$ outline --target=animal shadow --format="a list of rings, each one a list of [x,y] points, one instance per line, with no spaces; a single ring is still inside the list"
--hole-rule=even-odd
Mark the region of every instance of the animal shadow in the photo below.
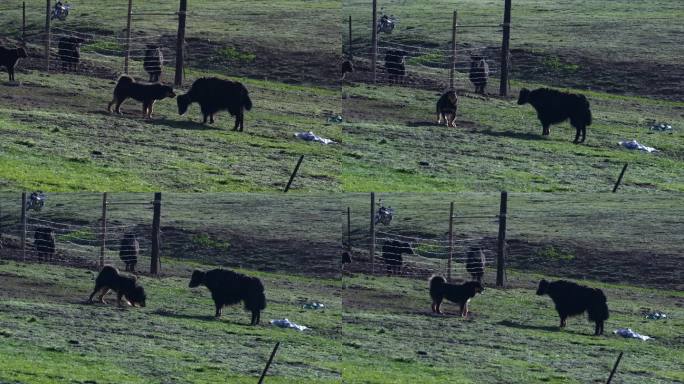
[[[508,320],[503,320],[497,324],[513,328],[519,329],[536,330],[540,330],[552,332],[556,332],[560,329],[556,326],[540,326],[528,324],[522,324],[518,323]]]
[[[155,118],[146,121],[149,123],[155,125],[162,125],[166,127],[188,130],[198,130],[202,131],[207,130],[225,130],[215,125],[213,126],[190,120],[173,120],[161,117],[163,118]]]
[[[407,121],[405,125],[409,127],[435,127],[439,125],[435,121],[431,121]],[[445,124],[440,124],[443,125]]]
[[[153,313],[157,315],[167,317],[179,319],[190,319],[208,321],[213,321],[215,320],[214,316],[210,315],[193,315],[181,313],[178,313],[162,309],[156,309]]]
[[[492,131],[490,128],[486,130],[479,131],[480,134],[487,135],[495,137],[507,137],[516,139],[527,140],[532,140],[537,141],[543,138],[538,134],[526,132],[503,131],[503,132]]]

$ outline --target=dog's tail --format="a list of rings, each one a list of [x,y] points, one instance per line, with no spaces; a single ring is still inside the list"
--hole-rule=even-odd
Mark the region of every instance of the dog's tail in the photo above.
[[[607,299],[605,295],[601,289],[594,289],[590,304],[588,310],[588,314],[589,320],[594,321],[606,321],[609,317],[609,310],[607,304]]]
[[[446,283],[446,279],[439,275],[432,275],[429,280],[429,289],[431,298],[435,299],[443,295],[444,287]]]
[[[118,78],[116,87],[118,88],[120,87],[124,87],[132,84],[135,83],[135,79],[132,77],[127,75],[123,75]]]

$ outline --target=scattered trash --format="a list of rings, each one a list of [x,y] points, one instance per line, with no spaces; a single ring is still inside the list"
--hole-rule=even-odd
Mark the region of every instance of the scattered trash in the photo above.
[[[645,317],[646,319],[655,320],[663,319],[667,318],[667,315],[664,313],[657,311],[653,311],[655,312],[651,312],[645,313]]]
[[[671,124],[663,122],[659,123],[654,123],[648,128],[652,131],[659,131],[672,132],[673,128]]]
[[[313,309],[315,310],[324,308],[326,306],[322,303],[316,302],[312,302],[310,303],[306,303],[301,307],[304,309]]]
[[[335,115],[327,118],[327,122],[334,123],[342,123],[343,121],[343,117],[339,115]]]
[[[619,144],[620,145],[628,149],[636,149],[649,152],[650,153],[658,151],[657,149],[643,145],[639,143],[635,140],[631,140],[629,141],[620,141]]]
[[[635,332],[629,328],[620,328],[612,332],[623,337],[628,338],[634,338],[639,339],[643,341],[653,338],[648,336],[639,334]]]
[[[306,141],[312,141],[319,142],[324,144],[328,144],[335,143],[333,140],[324,138],[316,135],[312,132],[310,131],[308,132],[301,132],[295,133],[295,137],[299,138]]]
[[[310,328],[307,327],[302,325],[298,325],[292,322],[290,322],[286,317],[285,319],[281,319],[271,320],[270,322],[271,324],[281,328],[290,328],[295,329],[299,331],[303,331]]]

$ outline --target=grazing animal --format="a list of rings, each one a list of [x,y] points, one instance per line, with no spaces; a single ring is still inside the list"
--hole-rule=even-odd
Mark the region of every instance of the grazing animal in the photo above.
[[[66,37],[61,37],[58,43],[58,56],[62,64],[62,70],[77,70],[80,62],[80,46],[85,40],[72,36],[64,36]]]
[[[546,88],[542,88],[531,91],[527,89],[521,89],[517,103],[521,105],[529,103],[535,108],[538,117],[543,127],[543,135],[550,135],[550,125],[562,122],[569,119],[572,126],[576,128],[575,144],[585,141],[586,131],[586,127],[592,124],[592,116],[589,103],[584,95],[568,93]],[[580,133],[582,137],[579,141]]]
[[[459,305],[460,309],[460,315],[467,318],[468,312],[468,303],[475,295],[484,291],[484,288],[480,282],[476,281],[472,281],[461,284],[453,284],[447,283],[444,277],[437,275],[433,275],[429,280],[429,290],[432,301],[432,313],[442,313],[440,307],[444,298]]]
[[[196,80],[187,93],[178,97],[177,101],[179,114],[184,115],[187,111],[190,104],[197,102],[200,106],[201,111],[203,115],[203,123],[206,124],[208,117],[210,124],[214,124],[214,115],[221,110],[228,110],[231,115],[235,117],[235,125],[233,130],[243,131],[244,117],[244,110],[250,111],[252,107],[252,102],[249,96],[248,91],[242,83],[211,77],[213,78],[201,78]]]
[[[145,52],[145,58],[144,56],[143,66],[146,72],[150,75],[149,82],[158,82],[161,80],[161,76],[163,68],[163,63],[164,61],[162,51],[158,45],[147,45]]]
[[[342,253],[342,264],[348,264],[352,263],[352,257],[350,252],[348,251],[346,251]]]
[[[260,312],[266,308],[266,299],[262,282],[257,278],[248,276],[228,270],[218,269],[214,269],[205,272],[196,270],[192,274],[189,287],[192,288],[204,285],[210,290],[216,308],[215,317],[220,318],[223,306],[236,304],[243,300],[245,309],[251,311],[251,325],[257,325],[260,321]]]
[[[176,95],[171,86],[162,85],[158,83],[150,84],[136,82],[132,77],[123,74],[118,80],[113,93],[113,99],[108,105],[108,110],[111,114],[111,107],[116,103],[115,110],[116,114],[121,114],[120,107],[123,102],[128,98],[132,98],[143,103],[143,118],[152,118],[154,104],[157,100],[161,100],[168,97],[173,99]]]
[[[120,274],[114,266],[105,265],[98,275],[95,282],[95,287],[88,300],[91,304],[93,297],[97,292],[101,292],[98,300],[105,305],[104,296],[111,290],[117,292],[117,302],[118,306],[122,307],[122,297],[125,297],[129,305],[145,307],[146,303],[146,295],[143,287],[138,285],[136,276],[128,276]]]
[[[38,258],[47,261],[51,261],[55,253],[55,235],[53,229],[48,227],[36,227],[34,234],[34,246],[35,246]]]
[[[382,247],[382,257],[386,265],[388,275],[395,274],[401,274],[401,270],[403,263],[403,259],[402,254],[414,254],[414,251],[409,243],[398,240],[389,240],[384,243]]]
[[[485,94],[485,89],[489,75],[489,67],[486,61],[484,56],[475,56],[474,54],[471,58],[471,63],[469,75],[470,81],[474,85],[476,93]]]
[[[405,59],[408,54],[402,50],[388,50],[385,55],[385,67],[388,75],[388,79],[390,83],[403,83],[406,73],[405,66]]]
[[[347,73],[353,73],[354,71],[354,67],[352,61],[348,60],[344,60],[341,64],[342,79],[340,80],[344,80]]]
[[[22,58],[27,58],[28,56],[26,49],[22,47],[16,48],[7,48],[0,45],[0,67],[6,67],[9,77],[9,81],[11,82],[15,81],[15,68],[18,61]]]
[[[129,233],[124,233],[124,237],[121,239],[120,246],[120,250],[119,254],[120,258],[125,264],[125,271],[135,272],[135,267],[137,263],[138,258],[140,249],[138,240],[135,233]]]
[[[560,328],[566,327],[566,321],[569,316],[580,315],[586,311],[588,314],[588,319],[595,322],[595,331],[594,335],[599,335],[603,334],[604,328],[604,323],[609,317],[609,310],[607,304],[607,299],[602,290],[579,285],[575,283],[562,280],[551,282],[542,279],[539,283],[536,295],[549,295],[553,301],[556,309],[560,318]]]
[[[485,257],[484,253],[481,248],[477,247],[472,247],[466,251],[466,269],[470,274],[473,280],[477,281],[482,283],[482,279],[484,274],[485,268]]]
[[[437,124],[442,124],[443,121],[446,122],[447,127],[456,127],[455,122],[457,111],[457,106],[458,98],[455,90],[449,90],[441,96],[437,102],[436,107],[436,112],[438,116],[438,120]]]

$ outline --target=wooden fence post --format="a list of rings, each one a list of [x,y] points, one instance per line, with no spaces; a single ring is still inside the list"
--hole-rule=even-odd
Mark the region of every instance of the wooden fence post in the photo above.
[[[372,43],[371,61],[373,77],[373,83],[375,84],[377,79],[376,76],[376,66],[378,50],[377,22],[377,0],[373,0],[372,5],[372,38],[371,45]]]
[[[50,58],[51,36],[51,10],[52,12],[51,0],[46,0],[46,11],[45,34],[46,34],[45,41],[45,58],[46,72],[49,73],[50,67]]]
[[[150,274],[155,275],[159,274],[160,258],[160,247],[161,243],[160,238],[160,227],[161,205],[162,193],[157,191],[154,195],[153,210],[153,215],[151,253],[151,257]]]
[[[273,350],[265,367],[262,373],[258,382],[258,384],[262,384],[266,374],[278,349],[280,342],[277,342]]]
[[[301,155],[290,177],[285,189],[284,188],[284,193],[288,192],[293,181],[304,158],[304,155]]]
[[[178,15],[178,26],[177,37],[176,52],[175,75],[174,85],[178,87],[182,86],[183,82],[184,54],[184,48],[186,27],[187,9],[187,0],[180,0],[180,3]]]
[[[504,283],[505,260],[506,246],[506,232],[507,210],[507,192],[502,190],[501,195],[499,218],[498,244],[497,249],[497,272],[496,283],[497,287],[503,287]]]
[[[132,13],[132,6],[133,0],[128,0],[127,24],[126,29],[126,49],[124,61],[124,73],[127,74],[129,73],[129,65],[131,49],[131,35]]]
[[[106,243],[107,219],[107,193],[105,192],[102,197],[102,204],[101,227],[101,235],[100,256],[100,260],[99,264],[101,269],[104,266],[105,258]]]
[[[374,256],[375,254],[375,193],[371,191],[370,199],[371,197],[370,212],[370,237],[369,252],[371,260],[372,274],[374,274],[375,268]]]
[[[621,351],[618,357],[608,378],[606,384],[610,384],[615,373],[623,355],[623,351],[622,353]]]
[[[347,249],[350,253],[352,250],[351,229],[351,212],[350,207],[347,207]]]
[[[353,60],[352,43],[352,17],[350,14],[349,19],[349,26],[348,24],[349,32],[349,43],[348,58],[351,62]]]
[[[26,6],[25,2],[26,1],[22,2],[22,43],[25,47],[26,41],[25,35],[26,29]]]
[[[453,230],[454,208],[454,202],[450,203],[449,227],[449,255],[447,267],[447,279],[450,283],[451,279],[452,266],[453,254]]]
[[[456,62],[456,37],[457,15],[457,11],[455,10],[453,11],[452,34],[452,53],[450,71],[450,88],[453,89],[454,87],[454,78]]]
[[[627,169],[628,165],[628,163],[624,163],[626,164],[624,165],[617,181],[616,182],[612,191],[614,193],[616,192],[620,184]]]
[[[22,192],[21,199],[22,199],[21,204],[21,240],[22,260],[25,261],[26,251],[26,246],[27,224],[27,215],[26,196],[26,192]]]
[[[503,33],[501,55],[500,89],[499,96],[507,96],[508,92],[508,84],[509,70],[508,65],[509,61],[510,39],[511,8],[511,0],[505,0],[505,4],[503,26]]]

